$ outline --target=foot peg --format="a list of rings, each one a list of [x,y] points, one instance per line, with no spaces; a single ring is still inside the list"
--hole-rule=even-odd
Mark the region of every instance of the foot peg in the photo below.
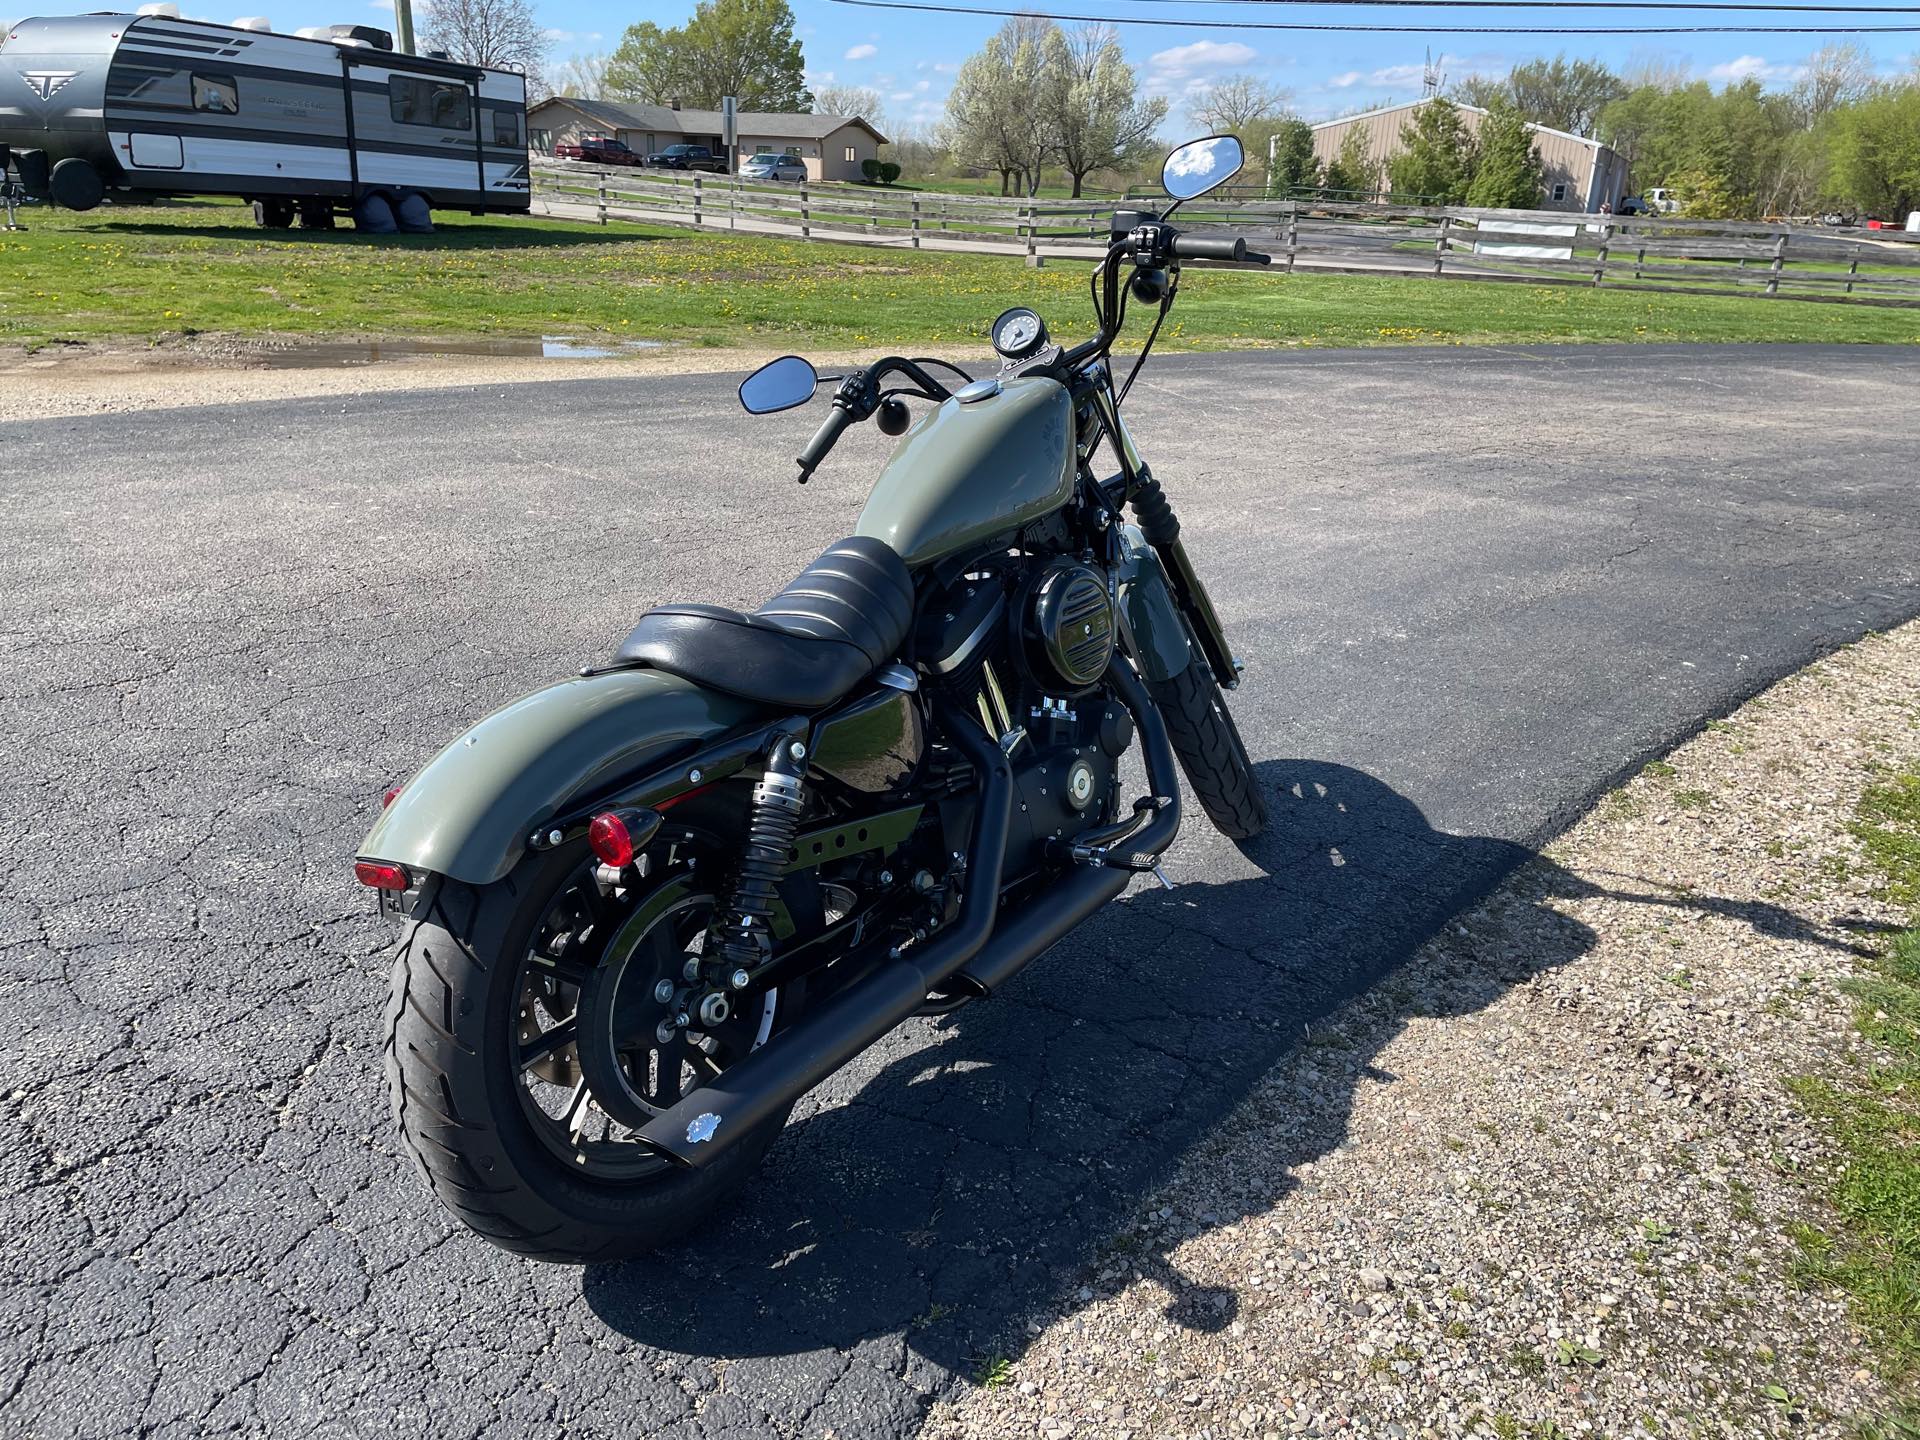
[[[1102,866],[1139,873],[1154,873],[1167,889],[1174,886],[1160,871],[1158,852],[1139,854],[1115,853],[1125,851],[1127,844],[1149,827],[1161,811],[1173,803],[1169,797],[1149,796],[1135,801],[1131,819],[1112,826],[1086,832],[1072,842],[1056,841],[1049,845],[1050,858],[1091,866]]]

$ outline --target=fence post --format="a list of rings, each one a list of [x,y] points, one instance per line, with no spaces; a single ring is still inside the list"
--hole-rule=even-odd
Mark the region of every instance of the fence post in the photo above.
[[[1638,247],[1635,265],[1634,279],[1638,283],[1642,278],[1641,267],[1644,263],[1646,255],[1646,249],[1643,236],[1642,242]]]
[[[800,185],[799,197],[800,201],[801,234],[803,239],[810,238],[810,211],[807,184],[803,181]]]
[[[877,235],[879,229],[878,220],[878,198],[873,196],[870,200],[870,216],[868,228],[869,232]]]
[[[600,170],[597,176],[597,213],[599,223],[604,226],[608,223],[607,204],[607,179],[605,170]]]
[[[692,211],[694,228],[700,228],[703,224],[703,175],[696,171],[692,177],[693,191]]]
[[[1854,277],[1857,276],[1859,261],[1859,250],[1857,244],[1853,249],[1848,272],[1848,279],[1845,286],[1844,293],[1850,296],[1853,292]]]
[[[1770,297],[1777,296],[1780,278],[1784,263],[1784,257],[1789,233],[1783,230],[1776,239],[1773,256],[1765,293]]]
[[[1288,202],[1288,225],[1286,237],[1286,246],[1287,250],[1286,269],[1288,273],[1292,273],[1295,263],[1298,241],[1298,202]]]
[[[1453,217],[1450,212],[1443,215],[1434,250],[1433,278],[1443,278],[1443,263],[1448,247]]]
[[[1595,265],[1593,282],[1594,288],[1598,288],[1603,284],[1613,230],[1611,223],[1603,221],[1601,227],[1601,240]]]
[[[1033,263],[1037,255],[1035,240],[1035,207],[1030,203],[1024,209],[1025,220],[1026,254],[1029,264]]]
[[[911,246],[916,249],[921,248],[921,227],[922,223],[921,208],[921,201],[917,193],[911,200]]]

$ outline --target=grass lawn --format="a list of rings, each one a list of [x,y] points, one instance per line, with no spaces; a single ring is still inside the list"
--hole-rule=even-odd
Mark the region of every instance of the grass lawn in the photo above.
[[[790,344],[852,350],[983,344],[990,321],[1008,305],[1033,304],[1064,337],[1078,337],[1089,324],[1086,265],[1057,261],[1035,270],[1010,257],[919,253],[635,225],[448,217],[434,236],[360,237],[350,232],[260,232],[241,205],[206,203],[164,207],[109,207],[83,215],[30,209],[25,234],[0,234],[0,347],[95,339],[161,340],[195,333],[304,336],[591,335],[660,339],[705,346]],[[1920,311],[1388,277],[1190,273],[1163,341],[1169,348],[1639,340],[1920,341]]]
[[[1810,1079],[1795,1083],[1803,1104],[1831,1130],[1845,1163],[1830,1192],[1839,1224],[1824,1231],[1801,1225],[1796,1232],[1801,1270],[1810,1280],[1838,1285],[1850,1294],[1856,1314],[1881,1345],[1891,1379],[1910,1394],[1920,1376],[1920,1010],[1920,764],[1889,771],[1860,801],[1855,830],[1885,898],[1908,910],[1913,927],[1893,935],[1850,988],[1858,1002],[1856,1024],[1875,1054],[1850,1081],[1835,1085]],[[1920,1436],[1920,1408],[1913,1408],[1885,1429],[1862,1430],[1861,1440]]]

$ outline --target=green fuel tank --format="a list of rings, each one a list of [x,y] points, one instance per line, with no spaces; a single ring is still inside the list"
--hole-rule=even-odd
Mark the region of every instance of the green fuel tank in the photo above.
[[[1046,515],[1072,498],[1075,474],[1072,405],[1066,388],[1051,378],[1036,376],[973,383],[926,415],[904,435],[880,475],[856,525],[856,534],[882,539],[911,566],[926,565]]]

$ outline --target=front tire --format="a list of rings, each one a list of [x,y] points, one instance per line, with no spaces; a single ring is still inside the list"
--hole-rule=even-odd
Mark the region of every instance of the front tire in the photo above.
[[[1230,840],[1245,841],[1259,834],[1267,824],[1267,809],[1243,742],[1226,706],[1225,697],[1205,666],[1195,659],[1170,680],[1147,683],[1149,692],[1167,727],[1171,744],[1196,795],[1213,825]]]
[[[406,1149],[437,1198],[466,1226],[503,1249],[538,1260],[579,1264],[627,1259],[677,1237],[701,1222],[750,1177],[786,1121],[784,1110],[701,1171],[682,1169],[628,1142],[628,1158],[613,1166],[587,1163],[588,1144],[555,1146],[524,1099],[527,961],[557,900],[591,862],[579,844],[527,859],[505,878],[482,888],[439,878],[428,881],[396,954],[387,1018],[385,1061],[394,1118]]]

